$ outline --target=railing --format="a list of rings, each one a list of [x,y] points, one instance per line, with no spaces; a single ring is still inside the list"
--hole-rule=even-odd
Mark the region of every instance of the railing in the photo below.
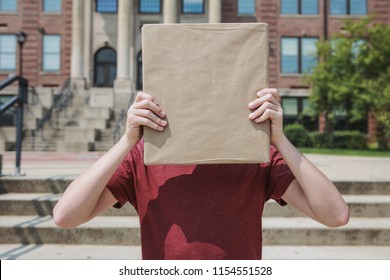
[[[117,141],[118,141],[120,136],[124,121],[126,113],[126,110],[124,109],[122,109],[120,113],[120,115],[116,123],[115,128],[113,134],[114,145]]]
[[[20,170],[21,162],[22,142],[23,124],[24,104],[27,103],[28,97],[28,80],[20,76],[11,75],[5,80],[0,83],[0,91],[17,81],[19,82],[18,91],[18,95],[14,97],[0,107],[0,116],[13,106],[16,105],[16,127],[17,131],[16,136],[16,164],[14,176],[21,176]]]
[[[53,105],[46,111],[41,119],[37,123],[35,129],[31,130],[32,140],[32,150],[35,150],[35,138],[37,133],[41,131],[41,136],[43,140],[43,131],[44,127],[47,122],[51,122],[53,113],[54,112],[56,113],[57,127],[59,126],[58,121],[60,113],[64,111],[66,114],[66,109],[71,105],[73,96],[70,87],[70,77],[64,83],[60,90],[56,94],[52,94],[53,101]]]
[[[125,123],[125,119],[127,115],[127,111],[129,107],[133,104],[135,97],[135,93],[133,92],[129,100],[128,105],[126,109],[122,109],[119,117],[116,123],[115,128],[113,132],[113,136],[114,142],[115,144],[119,139],[122,129],[122,128]]]

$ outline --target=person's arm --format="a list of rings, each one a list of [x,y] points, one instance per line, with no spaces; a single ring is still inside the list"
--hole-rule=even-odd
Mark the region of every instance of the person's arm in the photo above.
[[[327,226],[334,227],[345,225],[349,220],[349,208],[339,192],[332,182],[316,167],[295,148],[286,137],[283,132],[283,111],[279,103],[276,89],[270,89],[266,88],[258,92],[258,98],[249,104],[249,108],[254,111],[248,116],[254,122],[262,122],[270,118],[271,124],[271,142],[278,150],[294,175],[295,177],[283,196],[282,199],[305,214]]]
[[[53,210],[53,217],[56,224],[61,227],[72,228],[88,221],[104,210],[114,205],[117,201],[108,189],[106,185],[116,170],[130,150],[138,143],[142,136],[142,127],[147,126],[160,131],[168,124],[162,119],[165,115],[152,96],[142,92],[139,92],[136,97],[134,103],[129,109],[127,113],[127,119],[125,133],[117,143],[88,169],[71,183]]]

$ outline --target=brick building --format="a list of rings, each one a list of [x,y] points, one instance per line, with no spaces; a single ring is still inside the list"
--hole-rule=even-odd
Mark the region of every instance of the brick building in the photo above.
[[[0,0],[0,34],[1,38],[0,61],[0,80],[6,78],[9,74],[14,72],[19,73],[20,67],[20,51],[17,44],[17,39],[14,35],[21,31],[27,35],[26,42],[23,47],[22,57],[23,67],[23,74],[29,81],[30,86],[53,87],[57,87],[61,86],[70,73],[71,41],[72,3],[66,0],[60,1],[43,1],[35,0],[31,1],[21,0]]]
[[[11,73],[18,72],[22,61],[23,73],[37,93],[39,102],[30,108],[30,117],[26,128],[34,130],[36,121],[42,117],[43,112],[53,105],[53,96],[69,77],[71,78],[71,90],[74,96],[73,103],[75,119],[68,122],[61,127],[65,135],[58,134],[53,141],[54,146],[61,142],[61,148],[57,147],[52,148],[58,150],[75,150],[106,149],[112,141],[105,146],[93,145],[95,141],[95,130],[112,134],[122,111],[126,109],[129,103],[129,96],[142,87],[141,26],[148,23],[263,22],[270,23],[270,86],[278,88],[281,94],[287,124],[295,121],[308,105],[307,101],[310,91],[301,79],[307,74],[309,67],[318,63],[314,54],[316,40],[341,29],[345,18],[358,19],[368,14],[376,14],[379,21],[390,23],[390,4],[388,0],[131,0],[0,0],[0,81]],[[27,40],[23,47],[22,56],[15,34],[21,31],[27,34]],[[0,102],[12,95],[12,88],[0,92]],[[307,118],[305,124],[312,129],[318,129],[317,121],[312,121]],[[326,1],[328,8],[323,9]]]
[[[21,74],[29,80],[31,91],[29,95],[30,105],[33,99],[37,104],[28,106],[25,116],[25,127],[26,131],[36,128],[37,120],[42,118],[45,110],[49,109],[52,104],[54,90],[62,86],[70,74],[71,46],[72,2],[68,1],[10,0],[0,0],[0,81],[4,80],[12,73]],[[13,109],[0,116],[0,151],[13,149],[15,138],[14,116]],[[0,91],[0,104],[4,103],[17,93],[17,88],[11,86]],[[27,36],[23,45],[19,45],[17,33]]]
[[[295,122],[299,115],[303,116],[304,125],[311,129],[322,129],[323,122],[312,122],[308,116],[305,117],[305,110],[308,105],[307,98],[310,94],[310,90],[304,83],[303,77],[310,73],[310,66],[317,64],[317,59],[312,55],[315,51],[315,43],[322,38],[328,38],[333,34],[342,30],[345,19],[358,20],[367,15],[374,15],[377,22],[390,23],[390,1],[385,0],[279,0],[262,0],[257,2],[256,16],[259,21],[270,23],[270,85],[278,88],[281,95],[285,118],[285,123]],[[356,124],[356,128],[368,132],[371,137],[376,134],[376,125],[374,119],[370,118],[366,121]],[[340,116],[340,122],[339,129],[343,129],[343,116]]]

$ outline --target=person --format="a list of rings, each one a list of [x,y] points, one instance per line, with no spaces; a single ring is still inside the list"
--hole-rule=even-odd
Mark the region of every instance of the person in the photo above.
[[[262,235],[261,219],[264,203],[272,198],[282,205],[288,204],[315,220],[329,227],[337,227],[347,224],[349,219],[349,208],[332,182],[291,144],[283,132],[283,112],[279,102],[277,89],[266,88],[259,91],[256,97],[248,106],[248,121],[261,122],[270,119],[270,162],[261,164],[168,165],[145,166],[143,162],[143,127],[147,126],[161,132],[168,126],[163,109],[151,95],[143,92],[138,93],[133,104],[128,110],[125,132],[119,141],[87,170],[71,183],[55,207],[53,213],[54,220],[57,225],[64,228],[73,228],[90,220],[106,209],[113,206],[120,208],[127,202],[131,203],[138,212],[140,222],[142,259],[261,259]]]

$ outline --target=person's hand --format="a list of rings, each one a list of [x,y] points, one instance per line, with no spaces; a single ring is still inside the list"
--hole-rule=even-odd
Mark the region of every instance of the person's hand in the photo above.
[[[283,111],[281,106],[278,100],[279,96],[276,88],[264,88],[257,93],[258,98],[249,103],[249,108],[253,111],[249,114],[249,118],[254,122],[259,123],[264,121],[270,118],[271,124],[271,144],[275,145],[283,136]]]
[[[142,92],[138,92],[134,102],[127,112],[127,118],[125,136],[129,141],[137,143],[141,138],[143,134],[143,126],[147,126],[155,130],[159,131],[163,131],[167,123],[163,118],[165,117],[165,113],[163,111],[159,106],[156,100],[150,95],[146,93]]]

